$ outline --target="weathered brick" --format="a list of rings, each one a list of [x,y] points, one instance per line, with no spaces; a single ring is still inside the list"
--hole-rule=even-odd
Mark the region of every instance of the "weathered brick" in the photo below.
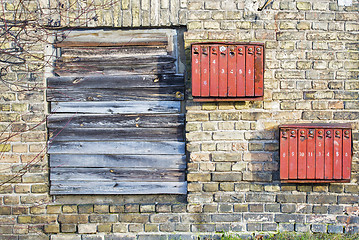
[[[213,181],[222,182],[232,182],[241,181],[242,179],[242,174],[240,173],[235,173],[227,172],[225,173],[212,173],[212,179]]]
[[[141,204],[140,207],[140,212],[146,213],[147,212],[155,212],[155,204]]]
[[[295,231],[298,232],[309,232],[310,230],[310,225],[308,224],[302,224],[298,223],[296,224],[295,225]]]
[[[107,223],[116,222],[117,220],[117,215],[115,214],[110,214],[112,215],[106,214],[102,214],[100,215],[90,215],[89,218],[90,222],[95,223]]]
[[[302,118],[305,120],[325,120],[332,119],[332,114],[331,112],[317,111],[310,111],[312,112],[307,111],[305,112],[303,112]]]
[[[249,202],[274,202],[275,200],[275,194],[261,193],[246,193],[245,196],[246,201]]]
[[[243,172],[243,180],[250,181],[267,182],[273,181],[272,180],[272,173],[260,172],[251,172],[245,171],[247,172]]]
[[[76,224],[61,224],[61,232],[66,233],[73,233],[77,231],[77,229]]]
[[[88,221],[88,216],[86,215],[77,215],[71,214],[65,215],[61,214],[60,216],[59,214],[58,221],[60,223],[70,224],[75,223],[87,223]]]
[[[94,206],[91,204],[88,204],[84,205],[78,205],[78,213],[80,214],[93,213],[94,209]]]
[[[326,206],[322,206],[318,205],[320,206],[313,206],[313,213],[320,214],[324,214],[328,212],[328,207]]]
[[[326,233],[327,231],[327,225],[321,224],[312,224],[311,229],[312,232],[315,233]]]
[[[209,182],[211,180],[211,176],[210,173],[188,173],[187,176],[187,181],[194,181],[205,182]]]
[[[214,161],[221,162],[219,161],[232,162],[236,162],[241,161],[241,157],[242,155],[238,153],[226,153],[220,152],[222,153],[213,153],[212,156],[212,160]]]
[[[112,225],[112,231],[115,233],[124,233],[128,231],[128,227],[127,224],[120,223],[116,223]]]
[[[304,223],[305,221],[305,217],[304,215],[296,214],[285,214],[277,213],[279,214],[275,214],[275,218],[274,221],[277,222],[282,222],[299,223]]]
[[[136,203],[127,203],[129,204],[125,204],[124,209],[125,212],[128,213],[138,213],[139,211],[139,209],[140,205]]]
[[[102,224],[101,223],[97,225],[97,231],[100,232],[104,232],[108,233],[112,231],[112,225],[113,224],[109,223]]]
[[[354,204],[358,202],[359,201],[359,197],[358,195],[355,195],[351,196],[338,196],[338,204]],[[333,201],[332,203],[334,203]]]
[[[308,195],[308,203],[315,204],[332,204],[337,203],[337,197],[333,195],[327,195],[321,194],[323,195]]]
[[[294,230],[294,224],[292,223],[279,223],[279,231],[284,232],[293,232]]]
[[[296,6],[298,10],[311,10],[311,3],[309,2],[296,2]]]
[[[87,234],[96,233],[97,231],[97,224],[79,224],[78,227],[78,233],[83,234]]]
[[[340,234],[343,233],[344,227],[340,225],[328,225],[327,227],[328,233]]]

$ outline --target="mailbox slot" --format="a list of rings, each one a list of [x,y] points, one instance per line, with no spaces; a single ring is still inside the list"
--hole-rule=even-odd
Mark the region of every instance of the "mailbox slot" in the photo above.
[[[352,153],[351,128],[350,124],[289,124],[280,126],[280,178],[282,182],[303,183],[328,182],[350,182]]]
[[[263,82],[264,76],[264,45],[261,43],[231,43],[218,42],[214,43],[196,43],[192,44],[192,95],[195,101],[232,101],[255,100],[262,100],[264,92]]]

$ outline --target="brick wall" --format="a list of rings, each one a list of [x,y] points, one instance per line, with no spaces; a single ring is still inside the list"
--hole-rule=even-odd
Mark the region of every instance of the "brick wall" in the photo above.
[[[276,0],[262,12],[256,10],[263,1],[157,0],[104,2],[103,8],[91,4],[87,9],[83,2],[64,1],[47,9],[46,1],[29,1],[29,12],[39,6],[45,6],[43,20],[53,26],[72,27],[169,27],[186,26],[185,41],[189,65],[189,43],[200,41],[253,41],[265,43],[266,51],[265,93],[263,101],[249,102],[193,103],[188,88],[186,137],[188,142],[188,196],[49,196],[48,189],[47,158],[42,150],[45,146],[46,131],[44,123],[37,126],[44,119],[47,107],[44,101],[44,68],[37,67],[43,63],[44,53],[48,53],[43,42],[28,46],[32,53],[25,64],[13,64],[2,78],[7,81],[0,85],[0,130],[14,136],[1,144],[0,178],[2,182],[0,197],[0,239],[51,239],[55,240],[90,239],[159,239],[159,235],[171,238],[192,239],[198,236],[214,236],[223,231],[233,231],[244,235],[264,231],[359,232],[358,144],[359,52],[358,48],[359,32],[359,2],[354,0],[352,6],[340,7],[335,0],[309,1]],[[302,122],[348,122],[353,124],[353,158],[352,181],[346,184],[281,184],[278,180],[278,124]],[[13,14],[16,8],[11,1],[5,1],[1,5],[7,15]],[[37,86],[34,90],[23,86]],[[190,68],[187,75],[190,82]]]

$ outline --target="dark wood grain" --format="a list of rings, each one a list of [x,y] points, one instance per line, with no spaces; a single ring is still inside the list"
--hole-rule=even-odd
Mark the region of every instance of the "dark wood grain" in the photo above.
[[[68,194],[87,194],[91,195],[104,194],[187,194],[187,182],[166,182],[162,181],[158,182],[108,182],[86,181],[87,182],[79,181],[51,181],[50,194],[54,195],[61,194],[61,195]]]
[[[182,170],[186,168],[186,155],[112,155],[108,154],[98,155],[89,155],[67,154],[51,154],[50,159],[50,167],[52,168],[83,167],[90,167],[94,168],[98,167],[117,168],[143,168],[166,169],[182,169]]]
[[[172,88],[143,88],[121,89],[95,89],[92,91],[85,89],[72,90],[66,89],[47,89],[47,101],[67,102],[68,101],[120,101],[143,100],[183,100],[184,94],[184,87],[174,87]]]
[[[53,142],[62,141],[128,141],[136,140],[151,141],[184,141],[184,132],[182,127],[174,128],[71,128],[65,127],[67,128],[61,128],[55,129],[49,128],[49,140]]]
[[[179,113],[181,110],[181,103],[178,101],[130,101],[112,102],[108,102],[102,101],[104,102],[51,102],[51,113],[96,113],[103,114],[105,113],[110,114],[133,113]]]
[[[64,42],[58,42],[53,45],[58,48],[61,47],[106,47],[123,46],[127,46],[125,45],[132,46],[165,46],[167,45],[167,41],[161,41],[135,42],[131,42],[127,43],[123,42],[90,42],[82,41],[84,42],[78,41],[68,41]]]
[[[56,180],[77,181],[115,181],[138,182],[158,182],[162,181],[167,182],[181,182],[185,181],[185,175],[183,170],[158,169],[148,168],[139,169],[139,168],[134,169],[124,168],[50,168],[50,181]]]
[[[111,114],[113,115],[107,114],[54,114],[49,116],[47,120],[47,124],[48,128],[66,128],[64,127],[73,128],[96,128],[100,127],[107,128],[124,128],[128,127],[149,128],[169,128],[183,126],[185,118],[184,114]]]
[[[151,63],[151,64],[164,63],[173,63],[177,59],[170,55],[141,55],[135,54],[131,56],[125,55],[113,55],[107,56],[109,55],[85,56],[63,56],[59,58],[55,61],[55,66],[61,65],[68,66],[68,64],[90,64],[94,63],[106,66],[119,64],[128,66],[137,65],[145,65]]]
[[[166,46],[160,45],[162,46],[129,46],[107,47],[65,47],[61,48],[61,56],[63,57],[76,56],[80,57],[99,56],[99,57],[104,56],[114,56],[125,55],[132,56],[130,55],[140,54],[165,55],[169,54],[167,50]]]
[[[162,75],[150,75],[116,75],[108,76],[104,75],[90,76],[85,76],[85,75],[76,77],[72,76],[68,77],[53,77],[47,78],[47,84],[48,88],[52,89],[57,88],[61,89],[65,88],[72,89],[117,89],[140,88],[145,88],[152,87],[156,88],[163,87],[184,87],[184,76],[180,74]]]
[[[120,75],[141,74],[139,75],[148,74],[148,75],[155,74],[174,74],[176,70],[174,62],[158,62],[142,64],[135,65],[137,64],[128,65],[124,64],[122,65],[118,65],[115,63],[107,63],[101,64],[96,62],[92,63],[83,63],[79,63],[57,64],[54,70],[54,74],[58,76],[72,76],[95,75],[101,74],[116,75]]]
[[[54,142],[50,144],[50,148],[48,150],[49,154],[111,154],[135,154],[155,155],[157,154],[162,155],[173,154],[171,155],[185,154],[185,143],[181,142],[132,142],[134,141],[118,142],[113,141],[111,142]]]

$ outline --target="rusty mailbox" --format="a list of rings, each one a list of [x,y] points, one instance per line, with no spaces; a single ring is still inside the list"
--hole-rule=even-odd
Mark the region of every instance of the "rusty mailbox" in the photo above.
[[[280,178],[282,182],[300,182],[304,183],[327,182],[349,182],[351,174],[352,144],[352,133],[350,124],[289,124],[280,126]]]
[[[192,95],[195,101],[219,101],[262,100],[264,91],[263,83],[264,73],[264,46],[260,43],[230,43],[218,42],[216,43],[196,43],[192,44]]]

